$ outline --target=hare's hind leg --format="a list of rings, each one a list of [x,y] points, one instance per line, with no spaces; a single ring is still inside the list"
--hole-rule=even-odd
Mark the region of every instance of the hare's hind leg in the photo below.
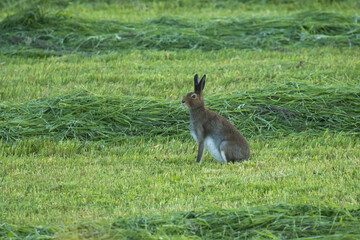
[[[229,141],[222,141],[220,145],[220,149],[221,155],[225,163],[226,162],[233,162],[246,160],[246,157],[242,153],[241,149],[239,145],[233,142]]]

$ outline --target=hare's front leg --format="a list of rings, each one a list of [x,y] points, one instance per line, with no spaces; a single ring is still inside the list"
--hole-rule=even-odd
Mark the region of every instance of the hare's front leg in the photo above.
[[[198,143],[198,147],[197,162],[200,163],[201,163],[204,152],[204,143],[203,141]]]

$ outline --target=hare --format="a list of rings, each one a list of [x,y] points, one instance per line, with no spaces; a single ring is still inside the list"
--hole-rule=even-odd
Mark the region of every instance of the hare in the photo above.
[[[206,109],[203,97],[203,91],[205,84],[206,75],[204,75],[199,83],[197,73],[194,77],[194,92],[189,92],[182,100],[182,105],[190,110],[190,129],[192,137],[197,141],[198,145],[197,162],[201,163],[205,147],[216,160],[223,163],[248,160],[250,156],[250,149],[246,140],[240,132],[224,117],[210,110]]]

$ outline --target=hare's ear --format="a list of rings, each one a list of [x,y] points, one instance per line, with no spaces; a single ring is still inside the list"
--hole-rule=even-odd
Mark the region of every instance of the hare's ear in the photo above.
[[[200,91],[200,86],[198,81],[199,77],[198,79],[198,75],[197,73],[194,77],[194,90],[195,92]]]
[[[204,75],[201,80],[199,84],[201,91],[204,89],[205,85],[206,75]]]

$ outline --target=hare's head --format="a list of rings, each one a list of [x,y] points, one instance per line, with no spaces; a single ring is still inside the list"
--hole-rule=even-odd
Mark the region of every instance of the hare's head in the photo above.
[[[205,82],[206,76],[205,74],[200,81],[197,73],[194,77],[194,92],[189,92],[182,100],[182,105],[187,108],[195,108],[204,106],[205,104],[204,102],[202,93],[205,86]]]

